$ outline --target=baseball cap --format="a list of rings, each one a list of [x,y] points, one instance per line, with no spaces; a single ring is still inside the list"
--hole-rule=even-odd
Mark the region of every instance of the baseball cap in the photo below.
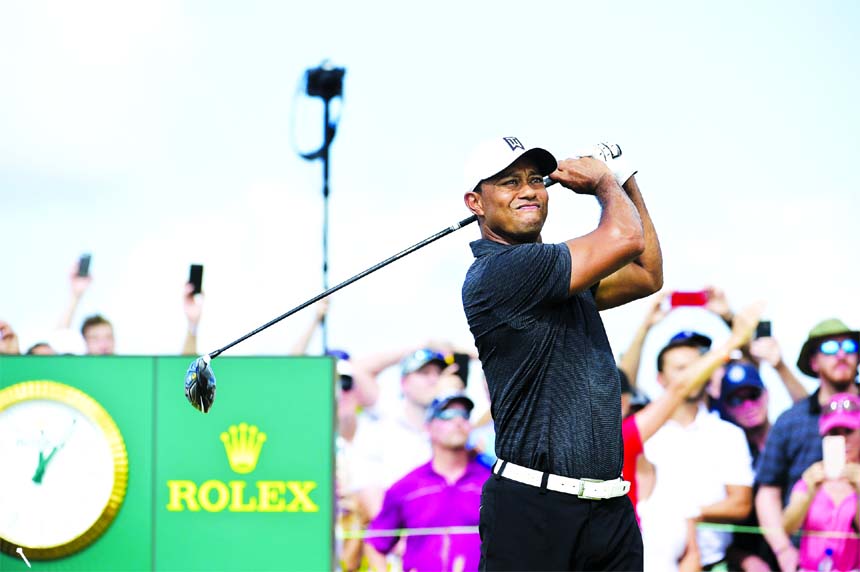
[[[527,148],[518,137],[496,137],[481,142],[473,149],[466,162],[464,171],[465,179],[464,185],[467,192],[472,191],[484,180],[492,177],[505,169],[521,157],[527,156],[534,160],[541,175],[546,176],[557,169],[557,161],[553,155],[544,149],[536,147]]]
[[[418,370],[430,363],[437,363],[440,367],[444,368],[448,363],[446,356],[439,352],[428,348],[422,348],[406,356],[401,362],[401,374],[405,376]]]
[[[797,365],[798,369],[808,376],[817,377],[817,375],[812,369],[809,362],[811,357],[816,350],[817,344],[826,338],[847,335],[852,337],[860,343],[860,331],[850,329],[845,323],[838,319],[833,318],[817,323],[810,331],[807,339],[802,347],[798,358]]]
[[[473,402],[465,393],[459,392],[457,393],[452,393],[435,398],[427,410],[427,415],[426,420],[429,422],[435,418],[453,403],[461,403],[469,414],[475,406]]]
[[[724,399],[739,389],[746,387],[755,387],[763,390],[765,387],[757,369],[753,364],[746,362],[735,362],[728,364],[722,377],[720,395]]]
[[[706,351],[711,347],[712,342],[711,338],[703,334],[690,330],[684,330],[674,335],[669,341],[665,347],[661,349],[657,357],[657,365],[658,371],[662,371],[663,357],[665,353],[674,348],[679,347],[694,347]]]
[[[840,393],[832,396],[827,405],[822,408],[822,413],[819,419],[819,431],[820,435],[825,435],[832,429],[836,427],[845,427],[853,430],[860,429],[860,397],[847,393]]]

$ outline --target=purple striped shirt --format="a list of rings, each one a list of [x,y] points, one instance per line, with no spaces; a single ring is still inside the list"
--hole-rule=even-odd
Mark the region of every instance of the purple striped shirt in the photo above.
[[[483,484],[490,475],[490,471],[475,460],[470,460],[464,475],[453,484],[448,484],[444,477],[434,471],[431,463],[420,466],[392,485],[386,493],[381,511],[369,526],[367,530],[390,530],[447,527],[477,526],[479,522],[480,497]],[[456,560],[463,559],[463,572],[477,571],[480,557],[480,539],[477,533],[457,533],[407,536],[402,568],[407,571],[451,571]],[[367,538],[367,542],[381,553],[388,553],[398,541],[396,536]]]

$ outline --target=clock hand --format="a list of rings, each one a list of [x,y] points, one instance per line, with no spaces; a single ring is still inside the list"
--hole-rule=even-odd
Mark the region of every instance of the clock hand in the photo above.
[[[36,472],[31,480],[40,485],[46,468],[48,463],[54,455],[59,448],[58,446],[55,446],[50,453],[46,459],[42,451],[39,452],[39,463],[37,467]]]
[[[62,441],[58,444],[54,446],[49,455],[45,458],[42,451],[39,452],[39,463],[32,479],[36,484],[41,484],[46,467],[57,451],[62,448],[70,436],[76,422],[76,417],[72,422]]]

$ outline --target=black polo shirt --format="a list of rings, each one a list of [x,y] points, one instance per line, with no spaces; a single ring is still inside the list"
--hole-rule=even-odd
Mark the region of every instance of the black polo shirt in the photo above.
[[[540,244],[506,245],[483,239],[470,243],[475,259],[467,274],[462,292],[465,313],[477,347],[489,388],[496,433],[496,453],[499,458],[534,469],[575,478],[613,479],[620,476],[623,462],[620,402],[620,382],[612,351],[591,290],[568,295],[571,270],[570,252],[565,244]]]

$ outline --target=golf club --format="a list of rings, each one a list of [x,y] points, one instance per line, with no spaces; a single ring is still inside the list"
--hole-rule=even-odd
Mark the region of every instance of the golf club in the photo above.
[[[185,377],[185,394],[190,404],[206,414],[214,401],[216,381],[210,362],[227,350],[314,303],[407,255],[439,239],[476,221],[478,216],[472,215],[446,228],[313,297],[228,344],[193,361],[188,368]],[[605,161],[620,156],[621,152],[619,145],[602,143],[575,156],[580,157],[591,156]],[[543,180],[546,187],[552,186],[558,182],[546,176]]]
[[[472,215],[446,228],[382,261],[313,297],[226,345],[214,351],[197,358],[188,368],[185,378],[185,394],[191,404],[204,413],[208,412],[215,397],[215,378],[211,366],[211,360],[219,356],[225,351],[316,302],[376,271],[405,256],[455,231],[476,221],[477,217]],[[544,182],[548,186],[555,183],[547,177]]]

